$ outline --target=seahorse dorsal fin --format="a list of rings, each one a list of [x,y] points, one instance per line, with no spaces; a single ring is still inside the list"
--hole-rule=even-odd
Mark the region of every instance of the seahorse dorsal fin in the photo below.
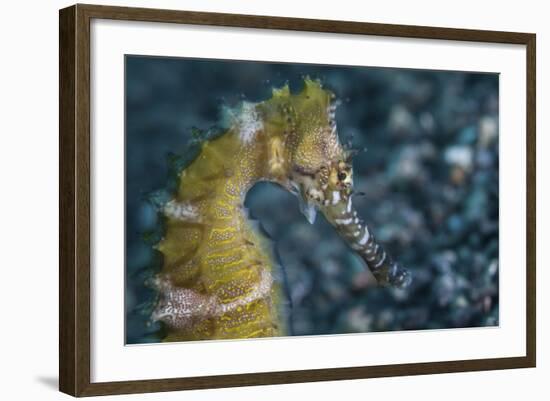
[[[272,90],[272,94],[273,98],[282,97],[286,97],[290,96],[290,91],[288,83],[285,84],[285,85],[280,88],[273,88]]]

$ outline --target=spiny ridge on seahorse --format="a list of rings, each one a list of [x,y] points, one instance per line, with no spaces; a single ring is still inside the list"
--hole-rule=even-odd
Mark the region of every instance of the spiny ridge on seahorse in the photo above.
[[[287,331],[281,281],[277,279],[275,258],[271,247],[248,217],[244,205],[246,194],[252,186],[261,181],[273,182],[297,195],[304,215],[312,224],[318,210],[322,213],[352,249],[360,255],[379,283],[404,287],[410,282],[410,274],[391,259],[356,212],[352,204],[353,176],[351,161],[352,151],[345,149],[339,141],[335,117],[336,103],[334,94],[323,88],[318,81],[305,79],[303,91],[295,94],[290,93],[288,85],[274,90],[271,99],[257,103],[244,102],[237,108],[226,112],[227,128],[220,136],[203,141],[197,156],[179,171],[177,187],[172,197],[161,205],[160,210],[164,220],[165,234],[155,247],[163,256],[162,270],[149,282],[158,292],[158,298],[151,316],[152,321],[162,322],[166,329],[166,341],[260,337],[285,335]]]

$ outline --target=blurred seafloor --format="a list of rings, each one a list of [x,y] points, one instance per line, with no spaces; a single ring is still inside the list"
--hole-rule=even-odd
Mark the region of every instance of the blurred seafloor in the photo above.
[[[279,87],[288,81],[292,91],[300,90],[304,75],[320,79],[342,102],[336,114],[341,141],[353,137],[354,146],[368,149],[354,159],[354,187],[366,195],[355,198],[356,206],[385,248],[414,274],[413,284],[406,290],[378,288],[361,262],[321,217],[311,226],[300,213],[297,199],[282,189],[266,183],[256,185],[247,196],[246,206],[272,238],[286,273],[292,306],[291,323],[293,335],[308,335],[399,330],[433,329],[498,325],[498,74],[329,66],[126,56],[126,275],[126,343],[155,342],[154,327],[146,327],[147,317],[136,307],[151,301],[153,294],[143,286],[143,271],[151,263],[153,252],[143,235],[157,227],[156,212],[145,199],[153,191],[163,187],[168,178],[169,154],[183,152],[191,137],[192,128],[208,129],[218,122],[222,105],[236,105],[240,100],[260,101],[270,97],[272,87]]]

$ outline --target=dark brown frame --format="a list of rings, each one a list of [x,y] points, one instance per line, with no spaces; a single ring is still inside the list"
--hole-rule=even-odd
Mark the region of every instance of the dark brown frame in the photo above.
[[[536,366],[536,312],[535,231],[536,199],[535,175],[536,65],[536,34],[365,23],[354,22],[179,11],[87,5],[79,4],[60,10],[59,18],[60,36],[60,102],[59,106],[60,136],[60,266],[59,387],[61,391],[74,396],[85,396],[273,384],[381,377],[531,367]],[[516,357],[373,366],[195,377],[94,383],[90,383],[90,102],[90,22],[92,18],[238,27],[401,37],[518,44],[526,46],[527,86],[527,194],[527,248],[526,271],[527,295],[526,356]]]

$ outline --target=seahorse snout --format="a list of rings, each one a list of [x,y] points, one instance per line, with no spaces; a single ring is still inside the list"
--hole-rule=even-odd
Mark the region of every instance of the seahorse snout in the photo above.
[[[410,272],[394,261],[386,251],[383,246],[379,244],[370,228],[358,214],[353,205],[351,195],[346,191],[333,191],[332,200],[320,209],[326,218],[351,248],[361,256],[368,268],[372,273],[380,284],[386,284],[401,288],[407,287],[411,283],[412,279]]]

